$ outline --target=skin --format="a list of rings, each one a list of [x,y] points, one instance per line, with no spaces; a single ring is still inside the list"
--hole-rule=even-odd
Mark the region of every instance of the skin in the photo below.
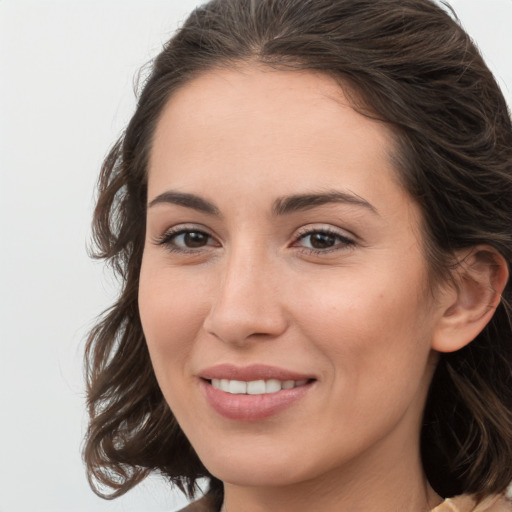
[[[140,278],[139,306],[142,323],[155,372],[165,398],[208,471],[224,482],[226,511],[412,511],[430,510],[441,501],[426,482],[419,455],[419,435],[422,412],[436,359],[433,344],[446,317],[443,299],[434,301],[428,291],[428,271],[422,247],[419,208],[398,183],[390,156],[393,150],[392,136],[387,126],[358,114],[349,105],[339,86],[326,76],[309,72],[284,72],[251,65],[237,70],[218,70],[203,74],[172,95],[157,125],[149,168],[147,234]],[[221,362],[243,366],[259,362],[315,376],[316,381],[298,403],[265,420],[244,422],[226,419],[211,409],[201,390],[199,373]],[[336,190],[360,201],[331,202],[277,216],[272,210],[277,199],[296,194],[315,194]],[[218,214],[154,199],[169,191],[193,194],[213,203]],[[197,247],[186,247],[187,238],[169,233],[181,228],[204,233]],[[314,250],[312,233],[328,229],[327,247]]]

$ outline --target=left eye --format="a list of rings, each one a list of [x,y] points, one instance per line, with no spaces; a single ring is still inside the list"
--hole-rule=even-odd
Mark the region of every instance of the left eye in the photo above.
[[[319,251],[323,251],[335,248],[339,246],[346,246],[353,245],[354,241],[339,234],[325,231],[313,231],[302,235],[301,235],[297,241],[298,244],[308,249]]]

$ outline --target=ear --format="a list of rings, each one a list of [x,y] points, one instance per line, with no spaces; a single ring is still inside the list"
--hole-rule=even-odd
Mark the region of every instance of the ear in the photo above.
[[[436,324],[431,348],[440,352],[453,352],[467,345],[481,332],[490,320],[500,302],[502,293],[506,285],[509,275],[506,262],[501,254],[490,246],[478,246],[457,254],[457,261],[453,273],[454,284],[445,286],[440,292],[439,303],[441,307],[440,316]]]

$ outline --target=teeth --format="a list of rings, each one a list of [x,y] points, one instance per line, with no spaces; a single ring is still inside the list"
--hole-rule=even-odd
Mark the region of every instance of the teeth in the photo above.
[[[242,381],[233,380],[229,380],[228,392],[232,394],[246,394],[247,392],[247,383]]]
[[[263,394],[266,392],[266,384],[264,380],[259,380],[255,381],[251,381],[247,383],[247,393],[252,395],[256,395]]]
[[[282,389],[282,385],[281,381],[275,379],[271,379],[265,382],[265,393],[274,393],[279,391]]]
[[[295,382],[292,380],[287,380],[282,383],[282,388],[285,389],[291,389],[295,387]]]
[[[307,380],[294,381],[292,380],[282,381],[275,379],[250,381],[248,382],[235,380],[221,379],[212,379],[211,383],[214,388],[233,394],[243,394],[256,395],[276,393],[277,391],[292,389],[306,384]]]

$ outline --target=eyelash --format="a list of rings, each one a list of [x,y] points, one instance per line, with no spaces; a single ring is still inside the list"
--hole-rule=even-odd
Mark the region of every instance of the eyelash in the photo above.
[[[333,229],[324,227],[320,228],[304,228],[298,233],[291,246],[296,246],[296,244],[310,236],[318,234],[336,238],[338,242],[332,247],[320,249],[301,247],[300,252],[312,255],[322,255],[336,251],[347,250],[355,245],[355,240],[344,235]],[[195,254],[207,247],[212,245],[209,244],[196,248],[179,247],[174,242],[177,237],[184,234],[193,233],[206,236],[210,241],[214,238],[204,230],[192,226],[184,227],[172,228],[156,239],[154,243],[158,246],[164,246],[168,251],[184,254]]]
[[[188,227],[184,227],[172,228],[156,239],[155,244],[158,246],[164,246],[168,251],[184,254],[195,254],[199,251],[204,248],[204,246],[199,248],[188,248],[175,245],[174,241],[178,236],[189,233],[194,233],[203,235],[213,240],[213,237],[205,231],[193,226]]]
[[[299,233],[294,242],[294,244],[311,236],[316,234],[325,235],[337,239],[336,245],[325,249],[319,249],[302,247],[300,251],[309,254],[318,254],[322,255],[337,251],[347,250],[355,245],[355,240],[331,228],[324,227],[320,228],[315,228],[312,227],[308,228],[303,228]]]

